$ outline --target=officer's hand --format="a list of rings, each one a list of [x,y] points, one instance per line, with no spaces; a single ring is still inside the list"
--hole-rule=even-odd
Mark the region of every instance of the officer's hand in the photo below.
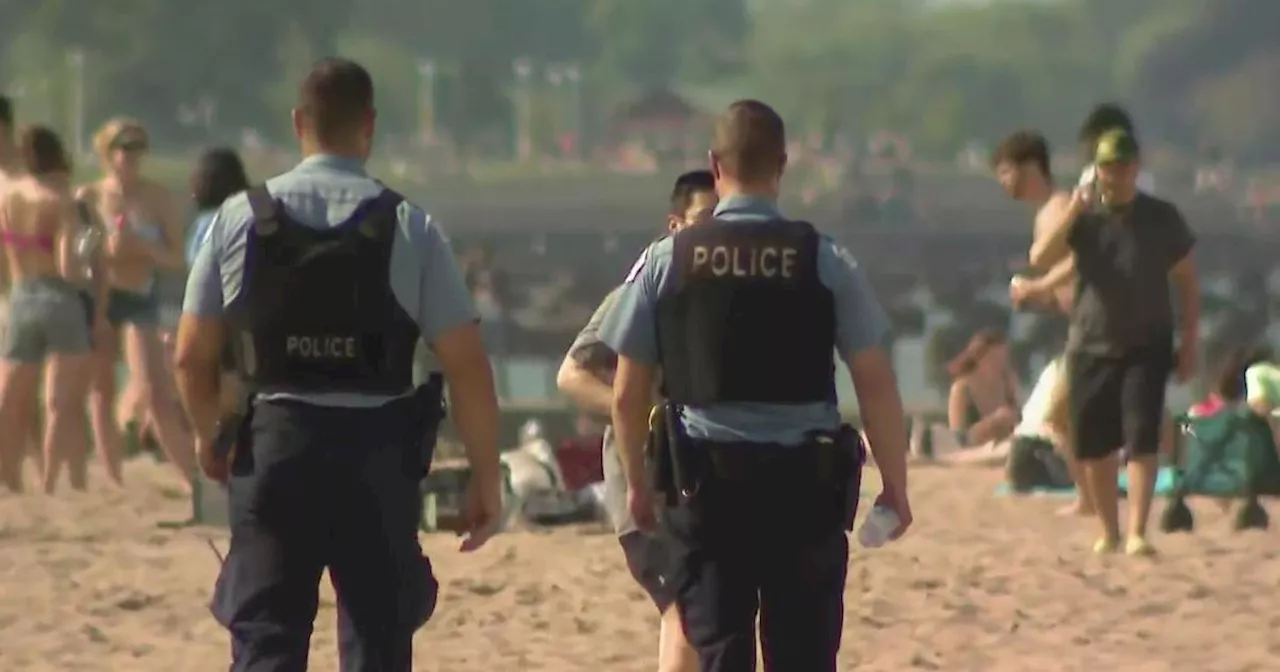
[[[628,511],[638,529],[643,532],[652,532],[656,526],[656,518],[654,510],[653,500],[648,488],[644,486],[628,486],[627,501]]]
[[[218,455],[214,448],[214,442],[197,439],[197,455],[200,467],[205,476],[211,480],[224,485],[228,482],[230,465],[235,453],[235,447],[227,455]]]
[[[900,494],[884,491],[877,497],[875,505],[887,507],[893,510],[899,521],[899,525],[889,536],[890,540],[895,540],[903,536],[913,522],[912,514],[909,500],[905,492]]]
[[[499,531],[503,510],[500,478],[473,477],[468,482],[463,515],[465,526],[460,551],[469,552],[479,549]]]

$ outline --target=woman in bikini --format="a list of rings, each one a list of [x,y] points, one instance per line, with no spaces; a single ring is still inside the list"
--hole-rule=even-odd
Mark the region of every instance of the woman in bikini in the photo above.
[[[63,466],[68,466],[72,487],[82,491],[87,485],[88,434],[84,414],[91,360],[91,326],[78,285],[85,271],[75,250],[81,223],[70,193],[70,162],[56,134],[43,127],[30,127],[21,134],[20,148],[27,175],[11,183],[0,204],[0,236],[3,240],[3,258],[11,285],[8,328],[0,345],[0,436],[29,437],[42,375],[45,393],[43,445],[44,459],[43,487],[46,494],[54,491]],[[11,491],[22,491],[22,459],[27,448],[24,441],[11,441],[0,450],[0,479]],[[106,315],[100,312],[95,316],[103,324]]]
[[[105,177],[82,188],[76,197],[89,205],[108,230],[102,251],[108,290],[106,313],[110,329],[95,345],[95,372],[90,394],[90,415],[96,440],[106,453],[119,454],[123,441],[117,418],[128,420],[135,416],[130,398],[134,394],[151,419],[157,441],[188,487],[194,475],[194,445],[174,395],[157,332],[160,312],[155,287],[157,270],[182,270],[185,265],[180,207],[168,190],[140,175],[141,161],[148,148],[148,134],[135,120],[119,118],[107,122],[94,137],[94,147],[105,171]],[[119,409],[114,409],[116,364],[121,348],[129,371],[129,384]]]
[[[189,179],[190,190],[195,217],[186,230],[184,241],[184,255],[188,270],[200,245],[204,239],[220,206],[227,198],[249,188],[248,178],[242,161],[234,150],[227,148],[212,148],[204,151],[197,160]],[[155,435],[155,422],[143,406],[136,385],[129,384],[117,406],[117,424],[122,427],[135,426],[140,441],[151,441]],[[238,377],[233,372],[234,365],[230,348],[226,348],[223,364],[224,372],[221,388],[224,409],[234,410],[239,388]],[[162,320],[162,327],[159,332],[165,355],[166,365],[173,361],[173,328],[177,322],[176,318]],[[162,283],[162,294],[173,303],[180,313],[183,287],[174,295],[166,283]],[[185,277],[178,275],[170,275],[166,280]],[[166,367],[171,378],[173,372]]]

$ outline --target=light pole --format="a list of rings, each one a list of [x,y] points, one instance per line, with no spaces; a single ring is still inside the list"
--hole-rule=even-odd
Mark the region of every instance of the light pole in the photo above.
[[[582,101],[581,88],[581,71],[579,65],[571,62],[564,70],[565,76],[570,88],[569,105],[570,128],[572,133],[575,158],[582,159],[583,145]]]
[[[418,61],[418,72],[420,76],[420,90],[419,101],[421,122],[422,126],[421,139],[423,145],[427,146],[435,142],[436,132],[436,121],[435,117],[436,101],[436,83],[438,71],[436,62],[429,58],[423,58]]]
[[[71,71],[71,119],[75,157],[84,157],[85,151],[85,79],[84,75],[85,63],[85,53],[78,47],[72,49],[68,55],[68,61]]]
[[[532,159],[533,151],[531,132],[531,119],[532,107],[530,82],[533,72],[533,64],[529,59],[521,57],[513,60],[513,70],[516,80],[516,100],[515,121],[517,158],[521,162],[527,162]]]

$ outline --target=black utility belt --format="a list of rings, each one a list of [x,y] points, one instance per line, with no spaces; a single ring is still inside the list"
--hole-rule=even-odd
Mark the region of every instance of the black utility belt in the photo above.
[[[330,386],[317,386],[309,384],[290,385],[286,383],[273,383],[269,384],[253,383],[255,397],[319,395],[339,394],[384,397],[391,399],[406,397],[415,390],[411,387],[385,388],[347,388]]]
[[[813,442],[797,445],[746,443],[730,443],[696,440],[689,440],[690,457],[705,464],[708,474],[720,480],[740,480],[769,475],[783,476],[795,475],[817,479],[843,478],[855,464],[848,450],[834,443]]]

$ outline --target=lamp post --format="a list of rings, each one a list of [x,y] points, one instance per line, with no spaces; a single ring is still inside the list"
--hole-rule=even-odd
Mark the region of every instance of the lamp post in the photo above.
[[[530,83],[533,73],[533,64],[529,59],[521,57],[513,60],[513,71],[516,81],[516,90],[515,94],[516,107],[514,115],[517,157],[520,162],[527,162],[532,159],[533,149],[531,133],[532,93]]]
[[[68,62],[71,72],[71,120],[75,157],[83,157],[85,153],[85,79],[84,75],[85,63],[85,53],[78,47],[72,49],[68,54]]]
[[[438,71],[436,62],[429,58],[421,58],[416,65],[420,79],[419,112],[422,126],[421,135],[421,141],[424,147],[434,142],[436,135],[436,120],[435,116],[436,102],[436,83]]]
[[[583,143],[582,103],[581,82],[581,71],[579,65],[574,62],[564,68],[565,77],[569,87],[569,125],[573,139],[573,147],[576,154],[575,158],[582,159]]]

